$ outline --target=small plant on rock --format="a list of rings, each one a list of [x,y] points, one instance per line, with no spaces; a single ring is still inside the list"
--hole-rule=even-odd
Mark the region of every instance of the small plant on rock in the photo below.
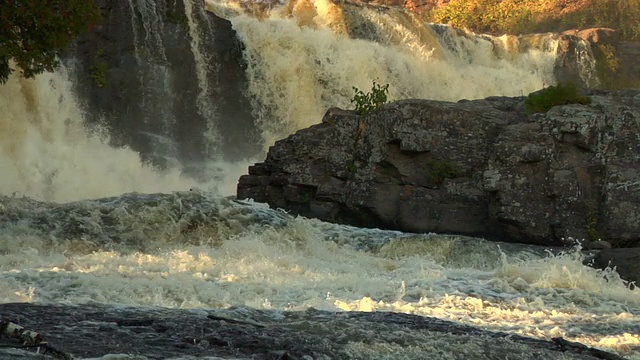
[[[383,85],[377,84],[374,80],[371,92],[365,93],[361,90],[355,87],[352,89],[356,92],[350,102],[355,105],[355,112],[360,115],[367,115],[381,106],[389,100],[387,99],[389,84]]]
[[[587,230],[589,241],[600,241],[601,237],[598,231],[598,214],[597,209],[593,206],[591,206],[587,218]]]
[[[570,104],[590,104],[591,100],[589,97],[581,95],[575,84],[569,83],[567,84],[559,84],[554,86],[550,86],[541,90],[529,94],[525,102],[526,110],[529,114],[546,112],[554,106]]]
[[[459,177],[460,173],[454,162],[447,160],[434,160],[428,164],[430,172],[430,175],[433,179],[439,186],[443,183],[445,179]]]

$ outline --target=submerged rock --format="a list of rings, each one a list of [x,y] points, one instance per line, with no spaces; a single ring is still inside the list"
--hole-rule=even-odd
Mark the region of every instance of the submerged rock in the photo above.
[[[616,355],[562,339],[542,340],[499,332],[493,332],[434,318],[387,312],[328,312],[312,309],[302,312],[286,312],[245,308],[234,308],[226,310],[195,309],[191,310],[103,305],[46,305],[22,303],[0,304],[0,309],[3,319],[17,323],[27,330],[36,331],[47,344],[47,348],[57,350],[59,354],[87,358],[91,357],[116,358],[104,356],[110,354],[130,354],[117,358],[144,359],[370,359],[393,358],[416,359],[623,359]],[[16,349],[22,344],[14,339],[4,338],[0,350],[0,359],[52,359],[54,352],[47,355],[36,354],[34,349]]]
[[[241,199],[249,198],[308,217],[366,227],[377,227],[414,232],[454,233],[507,241],[548,245],[566,245],[574,239],[606,240],[616,248],[640,243],[640,200],[639,193],[640,179],[640,89],[614,92],[592,92],[590,105],[573,104],[554,107],[545,113],[528,116],[524,110],[524,98],[497,97],[456,103],[425,100],[406,100],[388,104],[368,116],[359,116],[352,112],[335,109],[327,111],[322,123],[300,131],[276,143],[270,150],[265,161],[249,167],[249,174],[240,178],[237,195]]]

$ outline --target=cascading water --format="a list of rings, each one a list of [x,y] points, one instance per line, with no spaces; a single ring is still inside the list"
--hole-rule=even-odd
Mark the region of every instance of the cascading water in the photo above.
[[[187,188],[194,185],[193,181],[182,178],[177,171],[159,171],[143,163],[137,153],[125,148],[113,148],[107,144],[108,139],[96,128],[92,135],[83,124],[83,115],[76,103],[64,69],[59,69],[56,73],[39,75],[35,80],[21,78],[13,74],[5,85],[0,85],[0,193],[5,195],[26,196],[49,201],[68,201],[103,196],[111,196],[133,191],[156,192]]]
[[[352,86],[367,90],[372,80],[390,84],[391,98],[423,97],[446,100],[501,95],[522,95],[555,82],[556,39],[550,35],[527,37],[488,37],[465,33],[443,26],[425,25],[403,11],[317,1],[301,1],[252,17],[242,14],[247,3],[208,4],[216,12],[230,18],[242,46],[228,26],[203,12],[196,2],[132,1],[114,5],[101,35],[110,41],[81,41],[63,60],[73,69],[70,77],[64,69],[29,80],[13,76],[0,89],[0,304],[18,301],[81,304],[94,302],[180,308],[245,306],[283,311],[316,308],[335,311],[391,311],[434,316],[485,328],[548,339],[559,336],[639,359],[640,298],[615,273],[583,267],[580,251],[551,256],[544,249],[454,236],[414,234],[340,226],[287,215],[258,204],[236,202],[208,192],[190,191],[167,193],[200,185],[186,175],[207,175],[202,171],[212,159],[245,166],[247,157],[264,155],[264,147],[298,129],[318,122],[328,106],[351,107]],[[414,345],[411,356],[398,342],[374,348],[351,343],[350,354],[380,358],[384,347],[409,358],[424,358],[433,351],[428,343]],[[466,343],[451,343],[451,352],[477,355],[481,351]],[[102,60],[109,65],[105,74],[91,72]],[[151,138],[165,139],[167,146],[161,146]],[[125,194],[132,191],[163,194]]]
[[[441,25],[426,24],[402,9],[376,8],[345,3],[338,5],[325,0],[312,1],[302,0],[285,6],[275,7],[257,17],[247,16],[237,3],[208,0],[207,5],[213,12],[229,17],[246,48],[244,56],[248,66],[249,92],[253,100],[266,146],[299,129],[318,122],[327,108],[334,106],[349,108],[354,86],[360,89],[369,89],[373,80],[379,83],[390,83],[390,99],[423,98],[454,101],[465,98],[472,99],[496,95],[520,96],[555,83],[554,73],[557,39],[551,34],[541,37],[510,37],[510,41],[488,36],[479,36]]]
[[[183,1],[185,10],[185,14],[188,20],[192,54],[195,60],[196,67],[195,71],[198,83],[198,91],[196,103],[198,113],[207,119],[206,125],[205,140],[205,150],[206,158],[210,161],[218,160],[220,149],[217,145],[219,145],[221,139],[214,121],[219,116],[214,105],[215,93],[213,89],[219,86],[219,84],[211,84],[211,80],[209,74],[211,64],[207,61],[206,50],[203,46],[202,42],[208,40],[201,34],[213,34],[211,23],[207,20],[211,18],[206,16],[202,7],[195,8],[190,0]],[[201,24],[196,20],[194,11],[198,14],[200,19],[203,19]]]
[[[175,158],[177,150],[173,134],[176,120],[175,115],[175,96],[172,84],[174,75],[170,72],[162,35],[164,31],[164,23],[160,19],[159,12],[166,7],[163,0],[143,1],[129,0],[130,11],[139,16],[131,16],[135,58],[137,63],[138,73],[134,76],[140,83],[140,87],[145,90],[140,94],[140,111],[145,116],[141,119],[148,129],[140,134],[148,137],[149,148],[148,153],[152,154],[154,162],[167,166],[174,167],[178,166],[178,159]]]
[[[184,172],[205,182],[223,179],[228,163],[245,162],[258,153],[261,146],[257,143],[250,106],[242,94],[246,86],[241,63],[234,60],[240,56],[240,49],[230,27],[204,10],[202,4],[186,1],[132,0],[124,3],[115,2],[106,6],[104,25],[79,39],[75,46],[64,54],[63,62],[73,70],[71,79],[88,123],[99,125],[107,129],[115,146],[127,146],[139,152],[145,161],[166,168],[181,168]]]

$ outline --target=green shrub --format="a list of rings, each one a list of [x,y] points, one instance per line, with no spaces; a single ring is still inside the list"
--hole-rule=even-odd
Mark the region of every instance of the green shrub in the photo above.
[[[104,87],[108,85],[108,70],[109,72],[108,64],[104,61],[98,61],[91,65],[89,69],[89,74],[90,78],[94,80],[96,86],[100,88]]]
[[[389,83],[383,86],[374,81],[371,92],[366,93],[353,86],[355,93],[350,102],[355,105],[355,112],[360,115],[367,115],[381,106],[389,100],[387,99]]]
[[[559,84],[555,86],[550,86],[541,90],[529,94],[525,102],[526,111],[529,114],[546,112],[554,106],[570,104],[590,104],[592,100],[588,97],[582,96],[575,84],[568,83],[570,84]]]
[[[600,241],[601,237],[598,231],[598,213],[596,207],[591,207],[588,214],[587,219],[587,230],[588,236],[590,241]]]
[[[609,44],[595,44],[592,47],[595,60],[596,60],[595,65],[598,77],[601,82],[601,88],[613,89],[627,86],[624,81],[620,81],[616,75],[620,65],[620,61],[616,54],[616,46]]]
[[[428,165],[428,170],[431,177],[439,186],[443,183],[445,179],[459,177],[460,173],[454,162],[447,160],[432,160]]]
[[[0,1],[0,68],[0,84],[6,82],[9,76],[15,69],[10,64],[10,60],[14,61],[23,76],[29,78],[46,71],[53,71],[59,63],[58,56],[59,52],[67,47],[77,36],[90,30],[93,25],[97,24],[101,16],[100,8],[93,1],[81,0],[24,0],[20,1]]]

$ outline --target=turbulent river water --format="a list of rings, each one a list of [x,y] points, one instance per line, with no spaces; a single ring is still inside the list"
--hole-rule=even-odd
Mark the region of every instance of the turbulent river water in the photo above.
[[[29,80],[13,76],[0,90],[0,301],[75,304],[99,303],[178,308],[225,308],[236,306],[285,311],[315,309],[335,311],[398,312],[439,317],[483,328],[547,339],[558,336],[640,360],[640,293],[629,289],[616,273],[583,267],[584,254],[578,249],[546,249],[443,234],[413,234],[343,226],[293,216],[258,203],[231,200],[236,180],[249,162],[217,165],[226,169],[227,178],[204,184],[183,175],[179,168],[158,169],[142,161],[140,155],[126,147],[112,148],[107,130],[86,126],[65,69]],[[405,85],[392,87],[394,97],[426,97],[451,100],[500,94],[519,95],[554,81],[550,68],[552,53],[536,49],[508,60],[496,58],[481,40],[449,39],[468,51],[469,58],[426,47],[387,17],[376,17],[381,28],[404,39],[405,49],[390,50],[389,40],[350,39],[339,34],[334,25],[323,28],[320,23],[332,11],[317,5],[311,18],[301,4],[294,19],[274,16],[262,21],[245,16],[231,17],[234,27],[244,42],[252,97],[259,100],[255,111],[265,144],[319,120],[326,106],[347,106],[352,84],[365,89],[374,73],[382,81]],[[360,16],[375,16],[365,9]]]

